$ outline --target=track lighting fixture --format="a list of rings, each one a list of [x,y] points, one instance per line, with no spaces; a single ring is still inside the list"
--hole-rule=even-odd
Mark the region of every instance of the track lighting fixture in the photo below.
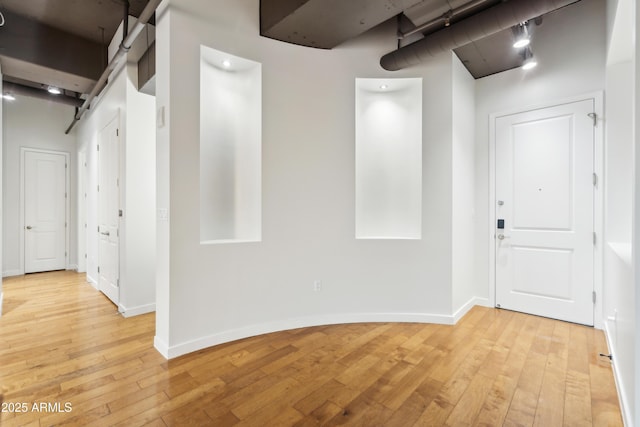
[[[530,48],[528,47],[524,50],[523,55],[523,57],[524,61],[522,67],[523,70],[528,70],[532,69],[537,66],[537,61],[534,56]]]
[[[530,36],[528,30],[528,23],[526,21],[516,26],[514,32],[516,35],[516,40],[513,45],[514,48],[519,49],[526,47],[530,44]]]

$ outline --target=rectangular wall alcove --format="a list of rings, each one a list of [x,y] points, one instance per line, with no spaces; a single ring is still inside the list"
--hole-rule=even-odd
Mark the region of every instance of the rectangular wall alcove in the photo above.
[[[255,241],[261,240],[261,86],[261,64],[206,47],[201,45],[200,67],[200,243],[225,243]]]
[[[422,171],[422,79],[418,78],[400,79],[356,79],[356,197],[356,239],[421,239]]]

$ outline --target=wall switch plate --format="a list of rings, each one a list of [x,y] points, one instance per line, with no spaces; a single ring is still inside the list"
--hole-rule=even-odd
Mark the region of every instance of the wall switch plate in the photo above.
[[[313,287],[315,292],[321,291],[322,287],[322,282],[319,280],[315,280],[313,283]]]

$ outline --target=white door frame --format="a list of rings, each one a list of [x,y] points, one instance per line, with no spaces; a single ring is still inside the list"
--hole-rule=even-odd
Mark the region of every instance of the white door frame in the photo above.
[[[78,207],[77,218],[77,272],[86,272],[87,260],[86,258],[87,254],[87,211],[87,159],[86,150],[82,149],[78,154],[77,181],[78,181],[77,204]]]
[[[603,217],[604,207],[604,137],[603,104],[603,93],[599,91],[578,96],[547,102],[541,104],[525,106],[490,114],[489,119],[489,214],[487,241],[487,247],[489,255],[489,305],[493,307],[496,303],[496,241],[495,237],[496,223],[495,207],[497,202],[495,189],[496,181],[496,133],[495,122],[498,117],[580,101],[593,99],[597,118],[594,136],[594,170],[598,178],[598,182],[594,189],[594,229],[596,233],[596,243],[594,247],[594,290],[596,294],[596,302],[594,306],[594,327],[600,329],[604,327],[602,311],[603,291],[603,271],[604,221]]]
[[[69,270],[70,237],[70,195],[70,153],[62,151],[47,150],[25,147],[20,147],[20,180],[19,219],[20,231],[19,235],[20,249],[19,255],[20,259],[20,274],[25,274],[25,235],[24,231],[25,227],[25,222],[24,220],[25,212],[25,154],[29,152],[50,154],[57,155],[63,155],[67,166],[65,169],[65,192],[67,196],[65,199],[65,221],[67,225],[65,228],[65,269]]]

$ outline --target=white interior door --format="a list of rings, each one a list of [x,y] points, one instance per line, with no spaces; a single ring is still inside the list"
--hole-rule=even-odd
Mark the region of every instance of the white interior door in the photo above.
[[[66,269],[66,264],[66,164],[66,155],[34,151],[24,151],[24,245],[25,273],[30,273]]]
[[[586,100],[496,118],[496,238],[496,306],[504,308],[589,325],[594,323],[593,291],[594,287],[594,124],[591,115],[594,111],[594,100]]]
[[[100,132],[98,150],[98,205],[99,219],[98,234],[99,238],[98,265],[99,289],[111,300],[117,305],[119,301],[119,138],[118,121],[116,117]]]

